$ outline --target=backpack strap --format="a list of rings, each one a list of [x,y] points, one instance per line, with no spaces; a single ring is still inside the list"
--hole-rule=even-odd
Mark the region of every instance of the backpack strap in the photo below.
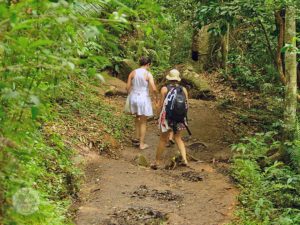
[[[176,89],[176,86],[174,86],[170,84],[166,86],[168,87],[167,88],[168,92],[170,92],[172,90]]]
[[[185,122],[184,125],[186,128],[189,135],[191,136],[192,134],[189,128],[186,124]]]

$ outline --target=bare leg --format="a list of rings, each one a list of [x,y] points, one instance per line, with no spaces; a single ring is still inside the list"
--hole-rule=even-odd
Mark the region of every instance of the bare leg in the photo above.
[[[170,131],[169,140],[170,144],[175,144],[174,139],[174,132],[172,131]]]
[[[147,117],[145,116],[140,116],[140,149],[143,149],[147,147],[149,145],[146,145],[144,139],[145,141],[146,129],[147,121]]]
[[[169,135],[167,145],[166,143],[166,147],[171,147],[174,143],[175,145],[174,138],[174,133],[171,129],[171,131],[169,131]]]
[[[185,145],[181,137],[181,132],[179,131],[177,131],[175,135],[174,133],[175,142],[176,142],[179,149],[182,157],[185,164],[188,164],[186,154],[186,150]]]
[[[161,133],[159,142],[156,152],[156,164],[159,165],[161,160],[161,156],[165,148],[166,144],[168,140],[169,134],[169,132],[163,132],[165,133]]]
[[[138,141],[140,137],[140,119],[138,115],[136,115],[135,122],[135,137]]]
[[[174,136],[174,132],[172,130],[169,135],[169,140],[173,140]]]

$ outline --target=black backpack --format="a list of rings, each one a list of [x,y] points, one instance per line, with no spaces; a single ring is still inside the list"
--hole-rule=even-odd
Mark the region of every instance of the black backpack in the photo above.
[[[191,133],[189,129],[186,124],[188,108],[186,96],[182,86],[173,86],[169,85],[168,87],[167,85],[168,91],[166,98],[167,99],[166,110],[166,118],[170,123],[175,134],[177,131],[177,124],[179,123],[183,123],[186,127],[189,134],[191,135]]]

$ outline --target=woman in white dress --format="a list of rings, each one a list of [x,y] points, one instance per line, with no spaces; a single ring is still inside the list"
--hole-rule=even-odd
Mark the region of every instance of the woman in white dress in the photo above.
[[[151,100],[149,92],[149,85],[155,94],[156,101],[157,89],[152,74],[148,70],[151,64],[151,60],[145,57],[141,57],[140,62],[140,68],[137,69],[131,72],[129,75],[127,83],[127,91],[129,94],[129,101],[130,109],[131,113],[136,115],[135,124],[135,133],[136,139],[132,141],[139,143],[139,147],[141,150],[145,149],[149,147],[145,142],[146,127],[147,121],[147,117],[153,116],[153,112]]]

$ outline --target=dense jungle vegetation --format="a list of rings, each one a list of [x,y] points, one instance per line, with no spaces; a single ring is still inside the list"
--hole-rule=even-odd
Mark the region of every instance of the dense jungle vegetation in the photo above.
[[[104,127],[118,140],[122,140],[128,125],[129,117],[116,115],[115,107],[99,101],[99,108],[91,110],[89,103],[96,100],[92,97],[98,93],[90,88],[90,84],[101,86],[107,71],[117,76],[122,72],[120,68],[125,58],[135,61],[145,53],[153,59],[152,73],[158,78],[166,70],[177,64],[191,63],[196,64],[202,57],[196,45],[198,31],[207,26],[212,40],[216,40],[212,46],[209,59],[200,72],[209,71],[217,71],[225,82],[237,89],[257,92],[266,103],[263,109],[250,109],[265,114],[272,115],[267,123],[260,127],[261,132],[245,138],[233,145],[232,175],[240,189],[239,205],[236,211],[236,220],[231,224],[280,224],[285,225],[300,224],[300,171],[299,106],[297,109],[297,67],[298,69],[298,88],[300,83],[300,68],[296,63],[296,56],[299,52],[299,39],[300,21],[299,2],[290,0],[216,0],[210,1],[202,0],[121,0],[0,0],[0,175],[0,224],[10,225],[17,224],[71,224],[68,209],[78,188],[81,172],[74,164],[75,151],[66,144],[59,133],[49,130],[48,125],[67,119],[72,111],[87,114],[92,110],[100,117]],[[32,202],[21,201],[29,195]],[[224,103],[230,105],[230,99]]]

